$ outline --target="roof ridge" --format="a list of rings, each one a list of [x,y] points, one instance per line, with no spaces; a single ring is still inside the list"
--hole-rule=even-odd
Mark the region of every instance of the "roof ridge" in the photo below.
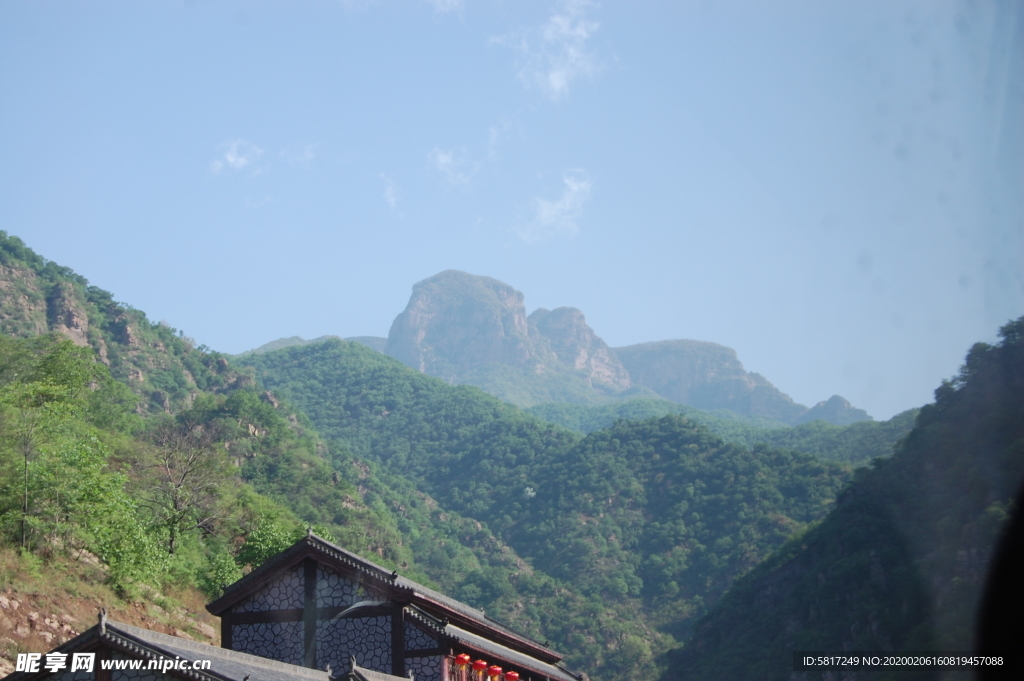
[[[327,679],[325,671],[295,665],[252,654],[216,646],[114,621],[108,619],[105,624],[108,635],[112,630],[118,634],[129,637],[144,645],[157,646],[161,643],[177,646],[198,653],[235,661],[252,666],[257,666],[289,673],[303,675],[323,681]]]

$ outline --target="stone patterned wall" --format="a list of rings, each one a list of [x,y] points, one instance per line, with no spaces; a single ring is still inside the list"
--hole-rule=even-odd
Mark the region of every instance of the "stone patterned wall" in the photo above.
[[[359,666],[386,673],[391,673],[391,616],[383,616],[372,618],[347,618],[319,622],[316,641],[317,649],[317,668],[322,669],[329,663],[335,670],[348,669],[350,656],[354,655]]]
[[[405,627],[405,651],[430,649],[437,646],[437,639],[422,630],[411,622],[406,622]]]
[[[318,565],[317,572],[317,607],[345,607],[364,600],[386,602],[387,596],[382,592],[362,584],[356,576],[340,574],[322,565]]]
[[[304,603],[303,568],[301,564],[282,574],[233,609],[234,612],[260,612],[274,610],[302,608]]]
[[[442,666],[443,656],[439,656],[407,658],[406,662],[407,672],[412,672],[416,681],[442,681]]]
[[[304,626],[301,622],[288,622],[245,624],[237,624],[232,627],[232,649],[238,651],[297,665],[302,665],[304,658]]]
[[[359,582],[357,578],[350,576],[344,576],[325,568],[322,564],[317,567],[317,607],[344,607],[358,602]]]

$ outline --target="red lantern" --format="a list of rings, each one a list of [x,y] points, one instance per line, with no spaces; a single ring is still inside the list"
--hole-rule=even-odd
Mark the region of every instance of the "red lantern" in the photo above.
[[[487,661],[479,660],[479,659],[473,662],[472,667],[473,671],[481,674],[487,669],[488,665]]]
[[[458,666],[460,670],[464,670],[469,663],[471,659],[468,654],[463,653],[456,656],[455,661]]]
[[[488,668],[487,673],[490,681],[496,681],[498,677],[502,675],[502,671],[501,667],[495,665]]]
[[[519,681],[519,674],[514,671],[507,671],[504,676],[505,681]]]

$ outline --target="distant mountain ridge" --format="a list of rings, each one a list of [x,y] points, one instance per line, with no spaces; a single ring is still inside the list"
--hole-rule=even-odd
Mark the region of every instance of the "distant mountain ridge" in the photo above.
[[[796,425],[819,419],[839,426],[873,419],[837,394],[811,408],[795,402],[760,374],[746,371],[732,348],[705,341],[669,340],[612,348],[587,324],[584,312],[574,307],[540,308],[527,315],[523,293],[497,279],[449,269],[415,284],[407,306],[393,321],[387,338],[364,336],[345,338],[397,358],[410,367],[453,384],[472,384],[503,400],[524,408],[546,403],[596,405],[624,399],[659,398],[709,411],[726,410],[746,417],[770,419],[781,424]],[[309,341],[296,336],[273,341],[241,355],[256,354],[340,337],[326,335]]]
[[[811,408],[796,403],[761,375],[745,371],[732,348],[702,341],[672,339],[611,349],[588,325],[583,312],[573,307],[540,308],[527,316],[523,293],[497,279],[449,269],[415,284],[408,305],[393,321],[383,352],[422,372],[455,383],[475,385],[500,398],[524,408],[546,402],[593,404],[636,397],[658,397],[707,410],[726,409],[745,416],[768,418],[792,425],[816,419],[842,425],[872,418],[838,395]]]

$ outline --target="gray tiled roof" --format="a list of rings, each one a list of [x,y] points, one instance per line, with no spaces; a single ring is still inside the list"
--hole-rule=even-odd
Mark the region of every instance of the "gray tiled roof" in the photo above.
[[[539,676],[545,676],[558,681],[579,681],[578,677],[559,665],[547,664],[537,659],[455,626],[448,623],[443,630],[446,635],[469,647],[477,650],[484,654],[495,656],[513,665],[521,672],[532,672]]]
[[[210,674],[228,681],[243,681],[248,676],[250,681],[294,681],[298,678],[309,681],[329,681],[327,672],[281,662],[258,656],[209,645],[132,626],[108,621],[106,625],[108,637],[111,633],[123,639],[122,646],[127,642],[129,648],[132,643],[153,653],[171,658],[177,656],[187,660],[211,660]]]
[[[175,670],[168,674],[203,681],[293,681],[331,681],[326,672],[280,662],[156,632],[117,622],[107,620],[104,627],[97,625],[53,650],[68,653],[76,650],[93,648],[99,642],[123,651],[131,658],[159,659],[210,660],[210,668],[206,670]],[[36,673],[14,672],[1,681],[26,681],[48,676],[47,672]]]
[[[100,641],[123,651],[131,658],[156,659],[210,660],[210,668],[204,671],[190,670],[176,670],[169,672],[169,676],[184,676],[200,681],[337,681],[345,676],[351,681],[409,681],[409,679],[395,676],[360,667],[354,663],[345,674],[334,670],[332,677],[325,671],[303,667],[176,637],[113,621],[107,620],[104,627],[97,625],[54,650],[62,652],[70,652],[94,647],[95,642]],[[31,674],[16,671],[0,681],[21,681],[48,676],[47,672]]]

